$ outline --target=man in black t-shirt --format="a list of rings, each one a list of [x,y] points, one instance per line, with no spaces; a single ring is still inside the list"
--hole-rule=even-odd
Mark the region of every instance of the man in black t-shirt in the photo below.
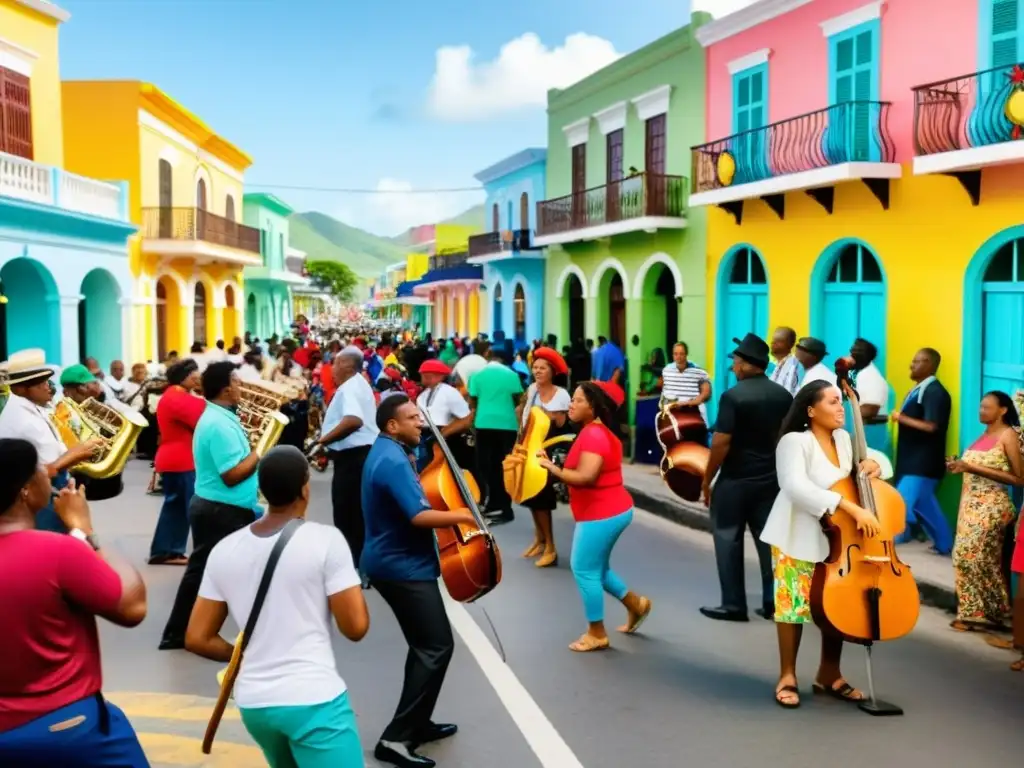
[[[744,532],[749,525],[758,554],[762,581],[762,607],[756,612],[767,620],[774,617],[774,592],[770,547],[759,539],[779,489],[776,472],[775,451],[781,425],[792,404],[793,397],[784,387],[770,380],[765,374],[769,361],[769,344],[750,332],[742,340],[732,339],[738,346],[731,356],[738,384],[722,394],[703,487],[705,503],[709,505],[722,600],[718,607],[701,607],[701,613],[711,619],[730,621],[748,621],[744,571]],[[720,474],[712,491],[711,483],[720,468]]]

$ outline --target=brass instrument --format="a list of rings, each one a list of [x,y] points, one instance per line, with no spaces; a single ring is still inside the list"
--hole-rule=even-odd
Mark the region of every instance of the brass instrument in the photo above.
[[[279,440],[290,420],[279,410],[281,406],[293,399],[288,388],[266,381],[257,382],[245,381],[240,383],[242,397],[237,413],[243,428],[247,434],[252,448],[261,456],[265,455]]]
[[[130,409],[121,411],[91,398],[80,404],[66,397],[57,402],[52,417],[53,423],[66,446],[70,448],[98,437],[103,443],[91,459],[72,467],[73,471],[94,479],[106,479],[121,474],[141,433],[148,425],[148,421],[139,413]]]
[[[503,461],[503,478],[505,488],[514,503],[519,504],[539,494],[548,482],[548,471],[540,466],[537,456],[539,452],[557,444],[574,440],[576,435],[566,434],[546,439],[551,425],[551,418],[541,406],[533,406],[529,412],[527,423],[511,453]]]
[[[166,378],[159,376],[147,377],[140,385],[138,390],[126,401],[127,405],[141,412],[149,410],[149,401],[151,396],[157,396],[162,395],[168,385]]]

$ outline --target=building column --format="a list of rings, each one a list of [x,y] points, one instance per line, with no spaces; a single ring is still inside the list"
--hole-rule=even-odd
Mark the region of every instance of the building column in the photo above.
[[[209,347],[214,347],[217,340],[224,340],[224,312],[226,308],[226,304],[222,295],[215,295],[212,302],[213,310],[213,322],[212,327],[208,329]],[[230,346],[230,340],[226,340],[226,345]]]
[[[118,300],[121,307],[121,320],[122,324],[121,343],[121,349],[119,357],[129,370],[131,365],[137,360],[132,344],[134,336],[133,331],[134,309],[135,301],[129,297]]]
[[[195,306],[193,292],[192,296],[184,297],[178,315],[178,337],[180,341],[180,347],[176,350],[181,358],[189,355],[191,347],[195,340],[194,333],[194,314]],[[168,352],[173,351],[169,347]]]
[[[84,297],[80,294],[59,296],[60,308],[60,321],[59,325],[60,341],[60,366],[65,367],[80,363],[79,323],[79,307]]]

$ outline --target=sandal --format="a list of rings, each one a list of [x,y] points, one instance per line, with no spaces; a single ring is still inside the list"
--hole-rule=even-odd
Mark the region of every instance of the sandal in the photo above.
[[[525,558],[532,558],[542,554],[544,544],[538,541],[534,541],[532,545],[523,552],[522,557]]]
[[[968,633],[971,632],[984,632],[990,630],[985,624],[978,622],[970,622],[957,619],[950,622],[949,626],[955,631]]]
[[[535,566],[539,568],[553,567],[558,565],[558,556],[557,552],[545,553],[535,562]]]
[[[652,602],[649,598],[643,597],[639,598],[641,610],[637,613],[629,612],[627,624],[619,627],[619,631],[625,634],[635,634],[650,614],[653,606]]]
[[[1014,650],[1015,646],[1012,640],[995,636],[996,635],[989,635],[984,638],[986,643],[992,647],[1005,650]]]
[[[801,704],[798,689],[795,685],[784,685],[775,690],[775,701],[781,707],[787,709],[794,709],[799,708]]]
[[[812,689],[815,694],[825,695],[838,700],[850,703],[859,703],[865,701],[865,695],[856,689],[845,680],[841,678],[835,681],[829,686],[816,682],[813,684]]]
[[[597,638],[585,632],[578,640],[569,645],[570,650],[583,653],[604,650],[610,647],[610,642],[608,638]]]
[[[1010,665],[1010,670],[1016,672],[1024,672],[1024,655],[1023,657]]]

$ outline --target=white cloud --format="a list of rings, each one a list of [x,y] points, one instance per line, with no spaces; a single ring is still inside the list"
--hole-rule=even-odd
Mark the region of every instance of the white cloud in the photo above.
[[[536,34],[531,32],[514,39],[503,45],[497,57],[490,61],[475,61],[473,49],[469,45],[441,47],[436,54],[436,67],[429,94],[430,112],[439,119],[457,121],[480,120],[526,107],[540,107],[546,105],[547,91],[551,88],[563,88],[573,84],[621,57],[609,40],[583,33],[569,35],[561,46],[547,48]]]
[[[375,233],[388,236],[396,235],[413,226],[435,223],[458,214],[477,203],[482,202],[482,194],[478,192],[440,193],[427,193],[413,192],[414,186],[407,181],[388,178],[381,178],[376,185],[377,193],[365,196],[362,205],[348,205],[338,215],[342,220]]]
[[[716,18],[721,18],[751,5],[757,0],[692,0],[692,12],[705,11],[710,13]]]

